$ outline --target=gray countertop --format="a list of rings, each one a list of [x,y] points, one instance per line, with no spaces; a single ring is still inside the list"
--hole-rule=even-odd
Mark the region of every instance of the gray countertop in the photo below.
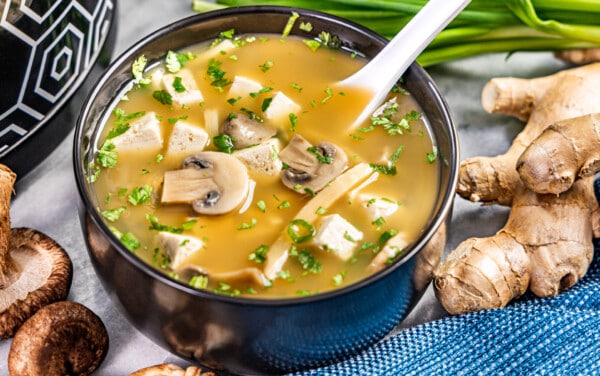
[[[67,250],[74,264],[74,277],[69,299],[84,304],[101,317],[108,329],[110,338],[110,350],[97,375],[125,375],[140,368],[165,362],[174,362],[184,366],[186,362],[154,344],[131,326],[112,304],[96,276],[87,254],[77,211],[78,194],[73,174],[72,159],[73,132],[45,161],[17,184],[11,209],[12,227],[32,227],[51,236]],[[563,66],[549,54],[517,53],[507,59],[505,55],[491,55],[452,62],[428,69],[450,105],[460,137],[461,159],[477,155],[491,155],[503,152],[522,126],[520,122],[511,118],[486,114],[479,103],[482,86],[492,77],[509,75],[531,77],[550,74]],[[190,0],[165,1],[157,0],[136,1],[132,0],[118,0],[118,31],[115,57],[144,35],[168,23],[193,14]],[[491,235],[504,224],[508,209],[497,207],[483,207],[458,198],[455,203],[447,249],[451,249],[467,237]],[[399,326],[397,330],[444,317],[445,313],[435,299],[430,288],[409,317]],[[0,375],[9,375],[5,365],[10,346],[10,340],[0,341]]]

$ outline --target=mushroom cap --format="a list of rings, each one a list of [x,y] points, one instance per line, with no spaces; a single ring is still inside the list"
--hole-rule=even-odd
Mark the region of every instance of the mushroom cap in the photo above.
[[[71,285],[72,277],[72,264],[70,258],[63,248],[48,236],[36,230],[25,228],[13,228],[10,232],[10,244],[9,253],[19,272],[11,284],[0,289],[0,338],[10,338],[25,321],[43,306],[58,301],[66,299]]]
[[[162,203],[190,203],[195,211],[201,214],[216,215],[228,213],[240,205],[248,194],[249,184],[249,178],[246,166],[237,158],[232,155],[220,152],[207,151],[187,156],[183,162],[183,169],[166,172],[163,184]]]
[[[108,333],[100,318],[87,308],[79,303],[63,301],[48,305],[42,308],[21,326],[14,337],[8,356],[8,367],[11,375],[21,375],[36,376],[89,375],[101,364],[105,357],[108,349]]]
[[[223,133],[227,134],[233,139],[233,143],[236,149],[240,149],[259,144],[273,137],[277,133],[276,129],[257,120],[250,118],[246,113],[235,113],[236,116],[227,120],[222,127]]]
[[[223,214],[231,211],[240,205],[248,193],[249,181],[248,171],[244,164],[237,158],[229,154],[218,152],[207,151],[189,156],[184,160],[184,168],[200,168],[203,172],[210,170],[212,175],[212,179],[219,189],[218,191],[212,191],[202,199],[193,201],[192,206],[195,211],[201,214],[207,214],[214,215]]]
[[[210,371],[204,372],[200,367],[190,366],[185,369],[177,365],[167,363],[144,368],[130,374],[130,376],[217,376],[215,373]]]
[[[348,164],[348,158],[343,149],[333,143],[327,142],[321,142],[314,147],[300,135],[295,135],[284,149],[279,153],[280,159],[290,167],[281,171],[281,177],[283,184],[287,187],[294,190],[302,190],[309,189],[316,193],[324,188],[327,184],[342,173],[346,168]],[[317,156],[317,153],[321,157],[321,161]]]

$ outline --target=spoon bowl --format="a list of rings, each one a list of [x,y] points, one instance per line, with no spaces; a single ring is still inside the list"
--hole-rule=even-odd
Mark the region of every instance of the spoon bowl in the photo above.
[[[353,125],[359,125],[370,116],[381,103],[409,66],[413,63],[416,58],[439,33],[469,4],[471,0],[429,0],[426,4],[394,38],[367,64],[354,74],[340,82],[339,86],[359,87],[372,93],[371,99],[361,112]]]

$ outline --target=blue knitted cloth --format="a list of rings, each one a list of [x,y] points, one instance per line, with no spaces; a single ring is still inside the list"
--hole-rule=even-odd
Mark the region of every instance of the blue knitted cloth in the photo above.
[[[450,317],[405,330],[380,342],[357,356],[331,366],[302,372],[296,375],[523,375],[600,375],[600,249],[596,247],[595,258],[586,276],[568,291],[554,298],[540,299],[529,295],[505,308]]]
[[[485,311],[450,317],[404,330],[380,342],[357,356],[330,366],[298,373],[299,375],[600,375],[600,245],[596,244],[594,259],[585,277],[569,290],[553,298],[540,299],[528,294],[505,308]]]

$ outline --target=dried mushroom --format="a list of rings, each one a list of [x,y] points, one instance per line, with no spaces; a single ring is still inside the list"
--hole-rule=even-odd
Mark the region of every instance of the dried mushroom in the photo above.
[[[16,176],[8,167],[0,165],[0,339],[12,337],[20,326],[31,316],[43,306],[58,301],[66,299],[69,291],[72,279],[72,263],[67,253],[53,240],[41,232],[25,228],[16,228],[11,230],[11,225],[9,212],[11,195]]]
[[[81,304],[67,301],[63,301],[48,305],[42,308],[21,326],[14,337],[8,356],[8,367],[11,375],[46,376],[89,375],[97,369],[104,359],[108,350],[108,336],[106,328],[98,316]]]
[[[183,169],[169,171],[165,172],[161,202],[166,204],[177,203],[189,203],[195,211],[201,214],[214,215],[224,214],[233,210],[242,203],[248,192],[249,180],[248,173],[245,165],[234,156],[224,153],[208,151],[189,156],[183,160]]]
[[[181,367],[174,364],[161,364],[141,369],[130,374],[129,376],[216,376],[215,372],[209,372],[211,371],[204,372],[200,367],[190,366],[185,369]]]
[[[313,192],[318,192],[345,170],[348,164],[348,159],[344,151],[336,145],[328,142],[321,142],[315,147],[300,135],[295,135],[284,149],[279,154],[281,160],[288,167],[282,170],[281,177],[282,181],[285,186],[291,189],[304,191],[309,190]]]

